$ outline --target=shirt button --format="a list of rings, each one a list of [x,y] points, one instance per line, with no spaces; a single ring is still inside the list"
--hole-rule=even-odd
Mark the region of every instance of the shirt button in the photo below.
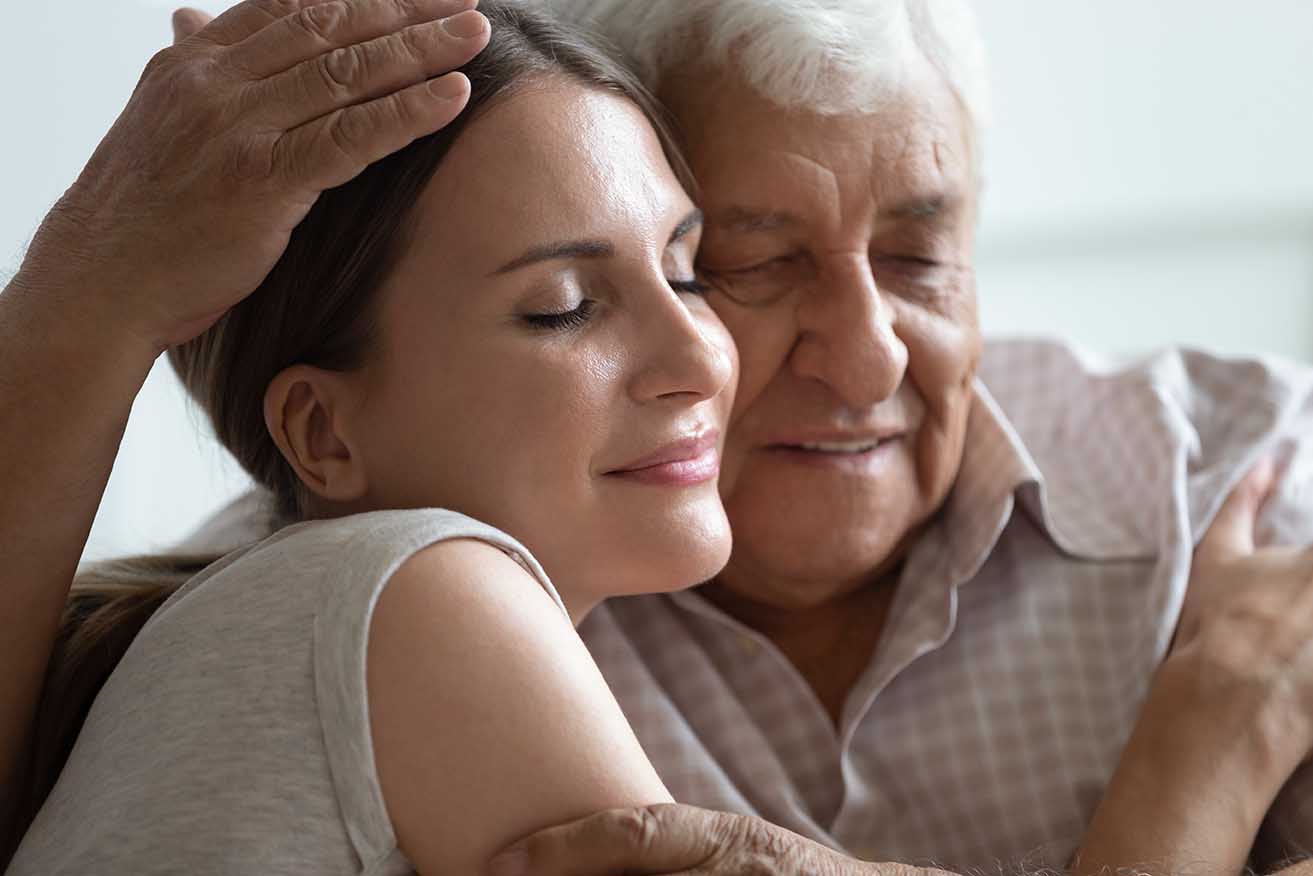
[[[738,640],[739,647],[744,656],[755,656],[760,649],[759,643],[751,637],[746,635],[739,635]]]

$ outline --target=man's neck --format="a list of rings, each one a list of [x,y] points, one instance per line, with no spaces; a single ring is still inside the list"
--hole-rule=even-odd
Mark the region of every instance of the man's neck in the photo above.
[[[896,588],[899,573],[895,572],[821,605],[802,608],[794,606],[781,607],[750,600],[713,582],[706,585],[700,591],[708,600],[735,619],[769,639],[795,667],[814,692],[836,728],[840,725],[843,708],[853,688],[872,661],[883,630]]]

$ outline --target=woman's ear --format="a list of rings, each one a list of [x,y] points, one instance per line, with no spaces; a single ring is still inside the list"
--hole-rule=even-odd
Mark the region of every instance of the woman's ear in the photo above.
[[[350,502],[360,499],[367,493],[369,485],[362,458],[348,432],[348,413],[357,402],[344,374],[304,365],[293,365],[280,373],[271,381],[265,393],[263,410],[267,429],[284,457],[311,494],[332,502]]]

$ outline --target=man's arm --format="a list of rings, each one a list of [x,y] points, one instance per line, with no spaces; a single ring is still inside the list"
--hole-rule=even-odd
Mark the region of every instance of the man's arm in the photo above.
[[[1244,871],[1263,822],[1280,790],[1308,755],[1313,737],[1313,554],[1303,550],[1255,547],[1256,525],[1276,486],[1275,468],[1268,461],[1256,467],[1228,498],[1196,552],[1190,586],[1172,650],[1156,674],[1137,724],[1072,864],[1075,874],[1109,873],[1130,866],[1143,873],[1239,874]],[[1259,858],[1259,868],[1272,864]]]
[[[0,295],[0,597],[0,667],[0,774],[0,811],[4,810],[17,763],[25,745],[55,634],[74,573],[103,493],[134,400],[158,352],[129,335],[116,333],[70,304],[75,294],[93,286],[69,289],[62,280],[18,276]]]
[[[9,813],[17,763],[27,738],[59,619],[136,395],[160,351],[197,336],[258,286],[282,253],[291,234],[322,191],[345,183],[370,164],[451,122],[465,106],[470,86],[458,69],[487,45],[488,33],[443,27],[447,17],[475,17],[474,0],[370,0],[327,11],[312,0],[245,0],[215,19],[187,10],[174,15],[176,44],[152,58],[124,110],[72,187],[42,223],[17,274],[0,296],[0,667],[0,819]],[[348,61],[363,54],[367,43],[369,63],[343,64],[334,82],[316,72],[330,54]],[[248,39],[275,26],[280,39]],[[410,41],[396,36],[408,28],[424,36]]]
[[[606,811],[541,831],[500,852],[486,872],[490,876],[602,876],[618,873],[678,874],[682,876],[862,876],[947,876],[946,872],[894,863],[871,863],[856,860],[761,819],[702,809],[688,805],[670,804]]]

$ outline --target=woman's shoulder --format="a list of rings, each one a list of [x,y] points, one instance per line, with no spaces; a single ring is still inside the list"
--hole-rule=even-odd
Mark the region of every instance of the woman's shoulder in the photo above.
[[[421,552],[463,556],[485,552],[510,558],[564,609],[553,585],[532,553],[514,537],[493,526],[453,510],[438,508],[380,510],[340,517],[305,521],[285,526],[260,541],[235,549],[188,582],[166,605],[161,617],[185,604],[207,601],[197,597],[203,592],[220,590],[229,601],[244,589],[275,591],[274,595],[299,601],[340,602],[350,591],[364,589],[367,603],[410,558]],[[426,560],[419,565],[431,575],[441,567]],[[474,543],[461,548],[437,546],[458,542]]]

